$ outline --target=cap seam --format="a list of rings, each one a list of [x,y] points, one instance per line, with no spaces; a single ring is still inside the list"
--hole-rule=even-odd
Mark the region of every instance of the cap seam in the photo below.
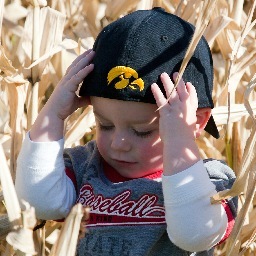
[[[145,26],[144,22],[146,23],[156,15],[156,11],[152,13],[144,18],[140,23],[135,30],[133,34],[134,35],[136,34],[136,39],[134,36],[133,38],[133,39],[129,45],[127,53],[126,65],[128,66],[131,61],[132,57],[131,58],[132,53],[131,53],[133,48],[134,49],[135,42],[136,40],[136,45],[139,39],[138,35],[141,33],[137,33],[142,31],[142,30]]]

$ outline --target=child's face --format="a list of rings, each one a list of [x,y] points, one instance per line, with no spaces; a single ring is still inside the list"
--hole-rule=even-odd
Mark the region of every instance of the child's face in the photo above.
[[[132,178],[138,178],[152,173],[163,168],[162,152],[163,153],[162,143],[159,136],[159,115],[155,104],[142,103],[125,101],[96,97],[91,97],[91,102],[93,106],[96,120],[96,136],[97,146],[100,153],[106,162],[116,170],[120,174],[125,177]]]

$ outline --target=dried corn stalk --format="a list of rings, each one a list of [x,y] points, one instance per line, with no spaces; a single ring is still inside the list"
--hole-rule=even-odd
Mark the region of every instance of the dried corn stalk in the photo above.
[[[197,1],[199,4],[200,2],[199,15],[197,21],[195,25],[195,30],[192,38],[187,50],[184,58],[181,64],[180,71],[179,69],[179,74],[175,82],[175,88],[176,88],[179,82],[182,77],[186,67],[194,52],[198,43],[203,35],[210,19],[210,17],[211,13],[215,6],[216,2],[216,0],[212,0],[214,1],[205,1],[201,2]]]
[[[79,203],[74,206],[66,219],[60,232],[60,234],[57,242],[53,248],[49,256],[60,256],[65,255],[74,256],[76,251],[76,247],[78,239],[80,228],[82,218],[86,219],[87,221],[89,212],[88,208],[85,208]]]
[[[4,153],[2,146],[0,144],[0,157],[1,165],[0,179],[3,192],[4,200],[5,198],[5,203],[9,219],[13,226],[15,228],[21,225],[21,211],[19,203],[16,194],[11,176],[9,170],[9,169]]]
[[[11,172],[12,177],[15,178],[16,161],[24,135],[30,126],[39,111],[43,106],[60,79],[64,74],[67,67],[77,55],[92,47],[95,38],[103,26],[120,17],[132,11],[139,9],[149,9],[155,6],[160,6],[197,26],[197,39],[203,32],[212,50],[214,62],[214,73],[215,77],[213,99],[216,107],[213,111],[213,115],[220,130],[221,137],[218,141],[206,134],[198,140],[201,155],[206,158],[213,157],[225,160],[233,167],[238,177],[237,181],[230,191],[223,192],[223,197],[235,195],[244,192],[239,197],[239,214],[236,226],[230,240],[216,248],[216,255],[255,255],[256,251],[255,234],[256,201],[253,188],[253,173],[256,165],[254,161],[255,143],[255,128],[254,124],[256,97],[253,80],[253,76],[256,72],[256,53],[254,20],[253,11],[256,2],[251,0],[246,1],[242,0],[237,1],[225,0],[211,1],[189,0],[138,0],[128,1],[114,0],[104,1],[96,0],[84,1],[80,0],[70,1],[59,0],[43,1],[14,1],[6,0],[1,2],[0,15],[0,30],[1,34],[0,61],[0,141],[5,157],[5,162]],[[89,137],[84,136],[95,132],[91,129],[94,124],[94,120],[90,109],[79,110],[72,114],[66,121],[66,146],[70,146],[83,144]],[[56,249],[56,239],[52,237],[59,232],[60,224],[52,224],[47,222],[44,229],[39,229],[34,236],[38,253],[47,256]],[[0,245],[0,254],[12,255],[15,250],[2,239]],[[1,211],[0,227],[10,223],[6,222],[6,211]],[[189,61],[189,54],[183,61]],[[32,42],[34,27],[34,45]],[[193,53],[192,47],[187,53]],[[220,199],[221,193],[215,199]],[[209,22],[207,27],[204,21]],[[209,7],[215,4],[215,8]],[[194,47],[197,41],[193,41]]]
[[[29,206],[30,205],[24,202],[24,204],[26,208],[26,210],[22,212],[22,224],[20,227],[16,228],[7,235],[6,240],[15,250],[17,250],[19,255],[29,256],[30,255],[36,255],[37,253],[35,250],[35,246],[33,236],[33,229],[36,223],[35,209]]]

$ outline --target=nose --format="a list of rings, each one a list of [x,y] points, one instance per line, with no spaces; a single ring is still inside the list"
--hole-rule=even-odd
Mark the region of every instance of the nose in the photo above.
[[[116,131],[115,131],[112,136],[111,147],[113,150],[120,151],[130,151],[131,147],[131,143],[129,141],[128,137],[124,132]]]

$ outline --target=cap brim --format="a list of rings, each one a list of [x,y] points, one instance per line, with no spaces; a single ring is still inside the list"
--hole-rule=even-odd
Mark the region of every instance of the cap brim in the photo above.
[[[219,132],[215,123],[213,116],[211,116],[205,128],[205,132],[206,131],[210,134],[215,138],[218,139],[220,137]]]

